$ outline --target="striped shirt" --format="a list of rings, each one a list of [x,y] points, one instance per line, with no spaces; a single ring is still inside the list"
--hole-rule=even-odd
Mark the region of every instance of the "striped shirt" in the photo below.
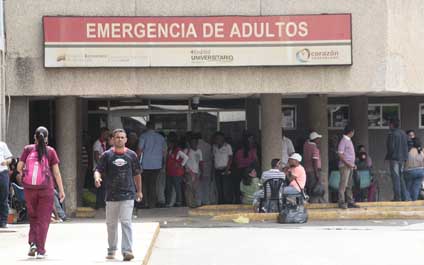
[[[264,171],[262,174],[261,180],[263,184],[266,180],[274,178],[280,178],[285,179],[285,174],[279,170],[277,169],[271,169],[267,171]]]

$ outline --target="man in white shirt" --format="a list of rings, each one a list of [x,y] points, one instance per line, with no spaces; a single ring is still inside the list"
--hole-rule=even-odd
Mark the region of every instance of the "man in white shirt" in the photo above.
[[[8,148],[7,144],[1,141],[0,142],[0,228],[7,228],[7,223],[9,211],[8,203],[9,189],[9,172],[8,167],[12,161],[12,155]]]
[[[288,165],[288,161],[289,157],[291,154],[295,153],[295,150],[292,141],[284,135],[284,131],[283,130],[282,143],[282,157],[281,162],[283,167],[285,167]]]
[[[213,146],[214,166],[215,170],[215,178],[217,187],[218,199],[218,204],[231,203],[232,199],[231,189],[232,181],[230,177],[230,172],[232,161],[233,152],[232,151],[232,147],[228,144],[225,141],[224,135],[219,131],[215,136],[215,143]]]
[[[192,137],[189,141],[189,148],[184,151],[188,157],[185,164],[186,172],[186,200],[187,206],[194,208],[195,207],[201,206],[200,189],[200,180],[202,177],[203,166],[203,162],[202,151],[198,147],[198,140],[196,137]]]

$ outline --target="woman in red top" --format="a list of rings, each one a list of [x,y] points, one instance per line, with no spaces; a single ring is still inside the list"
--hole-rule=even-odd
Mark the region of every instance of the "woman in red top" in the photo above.
[[[172,208],[171,201],[171,197],[173,188],[176,194],[176,198],[175,205],[178,207],[182,205],[182,185],[183,177],[185,173],[183,166],[188,159],[187,155],[186,155],[178,145],[178,138],[175,132],[170,132],[168,136],[168,150],[166,164],[166,172],[167,176],[166,183],[166,191],[165,189],[166,196],[167,206]]]
[[[240,184],[242,177],[243,173],[248,167],[257,162],[257,151],[254,136],[246,133],[243,137],[243,142],[241,148],[236,151],[235,157],[236,171],[233,178],[234,182],[235,203],[240,204],[241,200]]]
[[[30,248],[28,254],[30,256],[37,254],[37,259],[41,259],[45,258],[45,243],[52,213],[54,200],[54,183],[56,182],[59,192],[60,203],[64,201],[65,195],[61,176],[59,168],[59,159],[54,148],[48,146],[48,130],[44,127],[38,127],[35,132],[35,144],[25,146],[24,150],[20,158],[17,168],[19,174],[17,178],[19,182],[23,181],[25,199],[28,212],[30,225],[29,237],[29,241]],[[24,178],[21,180],[21,175]]]

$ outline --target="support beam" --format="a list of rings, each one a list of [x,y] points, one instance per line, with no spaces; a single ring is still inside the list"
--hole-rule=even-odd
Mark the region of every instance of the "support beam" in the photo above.
[[[80,122],[79,123],[78,116],[79,101],[76,97],[69,96],[65,97],[61,97],[56,100],[56,139],[58,155],[61,162],[60,167],[62,175],[66,197],[65,202],[65,208],[68,215],[72,215],[75,213],[77,205],[77,179],[79,171],[78,164],[78,145],[79,139],[78,135]]]
[[[10,102],[7,102],[7,104],[11,104],[10,109],[10,115],[8,118],[9,122],[6,139],[8,146],[14,157],[19,157],[21,154],[25,145],[33,143],[28,141],[33,138],[29,136],[29,97],[11,97]]]
[[[267,171],[270,167],[270,163],[271,159],[276,158],[280,158],[282,155],[282,130],[281,126],[282,122],[281,99],[281,94],[262,94],[260,99],[261,107],[261,135],[262,157],[262,169]]]
[[[260,128],[259,126],[260,122],[259,111],[260,100],[256,98],[247,98],[246,101],[246,113],[247,129],[250,133],[254,135],[255,139],[259,139],[259,132]]]
[[[319,147],[321,155],[322,169],[321,173],[324,186],[326,190],[324,198],[328,203],[328,174],[329,176],[328,167],[328,124],[327,105],[328,99],[327,95],[309,95],[307,98],[307,109],[308,113],[307,118],[307,122],[309,130],[313,130],[317,132],[322,135],[321,143]]]

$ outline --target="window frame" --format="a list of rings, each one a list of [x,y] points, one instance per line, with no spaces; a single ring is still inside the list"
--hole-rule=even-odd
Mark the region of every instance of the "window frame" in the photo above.
[[[327,115],[329,111],[330,113],[329,122],[330,126],[328,126],[328,129],[331,130],[342,130],[345,128],[343,127],[338,127],[334,126],[333,121],[333,113],[330,112],[330,108],[333,107],[347,107],[348,109],[348,122],[350,119],[351,113],[351,109],[349,104],[328,104],[327,107]]]
[[[283,126],[283,115],[282,116],[281,123],[281,127],[285,130],[297,130],[297,105],[293,104],[284,104],[281,106],[281,110],[282,114],[283,114],[283,109],[286,108],[293,108],[294,110],[294,127],[291,127],[287,128]]]
[[[383,109],[385,106],[396,107],[398,108],[398,114],[399,126],[401,126],[401,107],[400,103],[370,103],[369,105],[368,103],[368,108],[367,113],[368,111],[370,106],[379,106],[381,111],[380,112],[380,124],[383,124]],[[384,125],[376,126],[369,126],[368,124],[368,129],[378,130],[381,129],[389,129],[389,126],[382,126]],[[367,123],[369,123],[369,119],[367,119]],[[367,118],[369,115],[370,114],[367,114]]]

